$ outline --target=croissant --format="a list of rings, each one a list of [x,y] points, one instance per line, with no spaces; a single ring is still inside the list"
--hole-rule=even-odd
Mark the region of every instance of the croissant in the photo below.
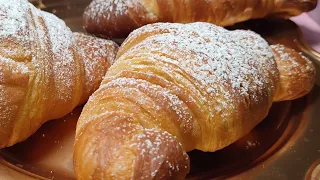
[[[0,0],[0,148],[7,147],[24,140],[32,134],[45,122],[49,120],[59,118],[70,112],[78,105],[84,103],[93,92],[98,88],[103,77],[115,58],[118,46],[113,42],[78,33],[72,33],[62,20],[51,14],[38,10],[26,0]]]
[[[133,30],[146,24],[157,22],[178,22],[183,23],[196,22],[200,21],[213,23],[220,26],[228,26],[240,22],[252,19],[262,18],[266,16],[273,16],[285,18],[296,15],[306,11],[309,11],[315,8],[317,4],[317,0],[93,0],[90,5],[86,8],[83,18],[84,26],[85,30],[90,33],[111,37],[121,38],[125,37]]]
[[[189,160],[187,152],[195,149],[212,152],[223,148],[236,141],[248,133],[265,118],[273,102],[295,99],[303,96],[311,90],[315,81],[315,68],[310,60],[294,50],[279,44],[269,46],[267,42],[254,32],[242,30],[229,31],[221,27],[205,22],[187,24],[171,23],[158,23],[147,25],[132,32],[119,49],[115,63],[107,72],[98,90],[93,93],[84,107],[77,125],[74,149],[74,166],[78,179],[183,179],[189,171]]]

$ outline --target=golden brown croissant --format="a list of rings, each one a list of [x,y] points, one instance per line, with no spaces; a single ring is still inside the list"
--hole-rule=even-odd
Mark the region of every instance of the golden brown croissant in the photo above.
[[[160,23],[147,25],[132,32],[119,49],[115,63],[108,71],[99,88],[89,99],[83,110],[77,125],[76,137],[74,149],[74,166],[78,179],[183,179],[189,171],[189,160],[186,152],[195,149],[212,152],[225,147],[239,139],[249,132],[266,117],[273,101],[282,101],[300,97],[309,92],[315,81],[315,69],[311,61],[295,51],[280,45],[269,46],[267,42],[254,32],[241,30],[230,31],[212,24],[199,22],[190,24]]]
[[[212,24],[199,22],[189,24],[159,23],[148,25],[132,32],[122,45],[117,55],[116,62],[108,71],[99,88],[89,99],[83,110],[77,125],[76,139],[74,149],[74,167],[79,179],[183,179],[189,171],[189,160],[186,152],[195,149],[212,152],[225,147],[239,139],[249,132],[266,117],[273,101],[282,101],[300,97],[309,92],[315,81],[315,69],[311,61],[295,51],[280,45],[269,46],[267,42],[254,32],[241,30],[229,31]]]
[[[202,22],[210,22],[222,26],[227,26],[250,19],[262,18],[266,16],[290,17],[312,9],[316,7],[317,0],[93,0],[90,5],[86,8],[83,19],[84,21],[84,26],[87,32],[112,37],[125,37],[133,30],[146,24],[157,22],[177,22],[184,23],[201,21]]]
[[[86,101],[93,91],[97,89],[106,71],[113,62],[118,48],[116,44],[110,41],[100,39],[77,33],[73,34],[63,21],[51,14],[38,10],[26,0],[0,0],[0,148],[12,145],[25,139],[35,132],[45,121],[61,117],[72,111],[74,107]]]

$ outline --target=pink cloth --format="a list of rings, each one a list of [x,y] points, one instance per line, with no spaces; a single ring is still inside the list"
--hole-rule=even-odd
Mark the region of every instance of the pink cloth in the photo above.
[[[298,16],[291,18],[300,28],[301,29],[304,36],[304,38],[311,47],[317,51],[320,52],[320,1],[317,6],[314,10],[307,13],[304,13],[299,16]]]

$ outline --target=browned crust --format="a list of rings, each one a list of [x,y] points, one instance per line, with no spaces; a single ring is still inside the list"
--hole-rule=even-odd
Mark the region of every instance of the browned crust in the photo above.
[[[124,0],[112,1],[108,0],[104,1],[93,0],[90,5],[86,8],[83,18],[84,26],[87,32],[99,35],[118,38],[125,37],[133,30],[146,24],[158,22],[174,22],[187,23],[200,21],[213,23],[222,26],[228,26],[233,24],[251,19],[262,18],[266,16],[273,16],[285,18],[301,14],[303,12],[309,11],[315,8],[317,4],[317,0],[227,0],[229,1],[221,0],[191,0],[187,1],[177,0],[140,0],[136,1],[130,0]]]
[[[225,147],[247,134],[266,116],[273,101],[286,100],[297,98],[309,92],[314,82],[315,71],[311,62],[296,51],[280,45],[269,47],[268,43],[256,34],[237,30],[235,35],[246,34],[244,43],[257,52],[252,60],[263,64],[243,61],[250,68],[245,70],[249,71],[253,68],[259,72],[258,76],[264,77],[262,82],[254,81],[256,77],[250,76],[242,80],[247,82],[253,79],[254,84],[248,85],[248,93],[242,94],[236,93],[230,78],[224,85],[215,76],[206,76],[202,78],[215,78],[215,83],[202,85],[199,79],[192,74],[198,67],[192,63],[182,66],[185,61],[195,62],[199,60],[204,63],[212,58],[220,58],[211,54],[207,56],[201,56],[200,60],[197,55],[214,51],[200,51],[210,45],[216,46],[208,37],[224,35],[216,26],[206,23],[195,23],[200,26],[164,23],[159,23],[146,26],[131,33],[119,50],[116,63],[109,69],[99,88],[90,98],[85,106],[77,124],[76,137],[74,148],[74,165],[78,179],[184,179],[189,170],[189,160],[185,152],[195,149],[212,152]],[[181,36],[190,40],[184,46],[175,41],[175,36]],[[213,95],[204,89],[208,86],[219,87],[221,91],[216,91]],[[235,68],[230,65],[231,71],[225,71],[221,76],[229,76]],[[218,108],[219,102],[226,103],[222,110]],[[234,42],[236,38],[230,34],[228,41]],[[233,48],[221,47],[224,52]],[[201,31],[210,25],[211,30]],[[205,69],[211,73],[216,73],[211,69]],[[226,64],[231,61],[222,61]],[[260,84],[261,88],[255,89]]]
[[[312,62],[306,57],[293,49],[284,46],[284,45],[279,44],[271,46],[273,50],[279,71],[280,81],[278,90],[273,100],[276,101],[280,101],[291,100],[299,98],[305,95],[310,92],[314,85],[316,77],[316,71],[314,66]]]
[[[10,21],[14,22],[19,21],[23,26],[1,23],[2,30],[0,38],[0,148],[7,147],[24,140],[34,133],[42,124],[49,120],[61,117],[69,113],[78,105],[88,99],[92,92],[97,89],[102,78],[107,70],[113,62],[117,51],[118,46],[113,42],[92,37],[82,36],[78,35],[74,36],[71,31],[64,23],[64,22],[51,14],[38,10],[27,1],[21,0],[8,1],[8,9],[1,8],[1,10],[8,12],[1,17],[4,23]],[[57,34],[65,36],[71,41],[64,42],[60,42],[59,37],[51,37]],[[51,27],[52,23],[58,23],[59,28]],[[89,78],[87,70],[92,72]],[[17,31],[16,34],[9,34],[13,31]],[[79,44],[73,39],[76,37]],[[102,49],[98,53],[97,49]],[[63,53],[68,53],[64,57]],[[22,18],[16,19],[21,16]]]
[[[85,84],[84,89],[80,103],[81,104],[87,101],[88,97],[99,87],[103,77],[111,65],[114,63],[115,57],[119,47],[115,42],[95,37],[87,34],[81,33],[73,33],[75,38],[76,39],[81,60],[84,65],[84,76],[85,74],[84,80]]]

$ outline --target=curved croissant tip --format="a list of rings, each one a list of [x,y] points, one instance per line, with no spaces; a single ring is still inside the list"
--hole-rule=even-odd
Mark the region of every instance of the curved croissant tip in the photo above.
[[[316,8],[317,4],[317,0],[281,0],[276,2],[280,3],[278,5],[278,7],[273,14],[274,16],[278,16],[286,18],[299,15],[304,12],[308,12]]]
[[[318,0],[300,0],[297,5],[297,9],[301,10],[303,12],[307,12],[312,10],[316,8]]]

